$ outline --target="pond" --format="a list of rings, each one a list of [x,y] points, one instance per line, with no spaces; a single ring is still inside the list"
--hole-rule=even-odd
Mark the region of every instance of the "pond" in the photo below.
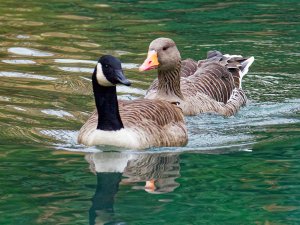
[[[31,1],[1,0],[0,5],[0,105],[0,224],[257,224],[300,224],[300,75],[299,71],[300,41],[300,5],[298,0],[262,2],[258,0],[250,1],[179,1],[115,1],[75,0]],[[183,148],[153,148],[142,151],[99,146],[87,148],[76,143],[78,131],[95,107],[91,87],[91,75],[98,58],[104,54],[111,54],[121,59],[126,76],[134,83],[131,87],[118,86],[119,99],[133,99],[143,96],[156,75],[155,71],[140,73],[137,68],[145,59],[149,43],[157,37],[168,37],[174,39],[183,58],[203,59],[208,50],[216,49],[224,53],[254,56],[256,60],[243,80],[243,87],[249,99],[248,105],[240,110],[235,116],[227,118],[215,115],[201,115],[187,118],[189,133],[189,143]]]

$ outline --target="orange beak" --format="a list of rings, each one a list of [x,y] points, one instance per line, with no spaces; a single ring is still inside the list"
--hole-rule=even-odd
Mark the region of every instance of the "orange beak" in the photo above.
[[[157,54],[158,53],[154,50],[152,50],[148,52],[148,54],[147,58],[144,62],[139,68],[139,71],[144,71],[151,70],[157,68],[159,64]]]
[[[151,181],[146,181],[145,189],[150,192],[154,192],[156,188],[155,184],[155,180],[153,179],[149,180]]]

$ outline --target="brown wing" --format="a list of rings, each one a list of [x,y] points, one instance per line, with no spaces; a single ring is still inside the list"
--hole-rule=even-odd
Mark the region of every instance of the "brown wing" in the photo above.
[[[182,113],[180,109],[176,106],[167,102],[157,100],[141,99],[136,100],[123,102],[124,103],[120,110],[120,115],[124,125],[133,126],[138,126],[137,121],[148,120],[157,125],[162,127],[167,125],[173,122],[184,122],[184,118]]]
[[[186,59],[181,62],[181,67],[180,76],[183,77],[187,77],[192,75],[196,72],[198,68],[197,66],[197,62],[195,60],[191,59]]]
[[[234,88],[234,81],[231,73],[224,66],[217,62],[207,62],[201,64],[194,76],[190,77],[190,81],[193,82],[196,89],[195,91],[203,93],[208,96],[217,101],[220,102],[226,103],[230,97]],[[185,85],[183,89],[190,89]]]
[[[180,108],[170,103],[164,101],[156,100],[142,99],[138,99],[133,101],[128,101],[126,104],[125,103],[120,111],[120,115],[125,128],[126,127],[134,129],[143,134],[144,139],[153,146],[181,146],[187,144],[187,132],[184,120],[183,114]]]
[[[125,128],[130,128],[136,130],[136,132],[142,133],[146,140],[141,140],[149,143],[149,146],[180,146],[187,143],[187,132],[182,111],[176,106],[167,102],[157,100],[139,99],[138,100],[128,101],[119,101],[119,110],[122,122]],[[96,110],[95,110],[89,119],[83,126],[79,132],[78,141],[80,143],[97,128],[98,114]]]
[[[217,62],[219,63],[227,69],[227,71],[231,73],[234,80],[234,86],[237,88],[241,87],[241,82],[242,78],[240,74],[240,72],[243,68],[243,63],[250,58],[248,58],[241,56],[224,55],[220,52],[216,50],[211,50],[213,51],[208,51],[207,55],[207,59],[198,61],[198,67],[200,67],[208,63]],[[250,66],[253,63],[251,62]]]

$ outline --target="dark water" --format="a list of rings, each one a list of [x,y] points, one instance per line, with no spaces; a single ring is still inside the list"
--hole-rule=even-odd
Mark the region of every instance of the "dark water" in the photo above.
[[[15,1],[1,0],[0,5],[0,217],[0,224],[267,224],[300,224],[300,90],[299,58],[300,54],[300,5],[298,0],[264,2],[260,1],[114,1]],[[210,49],[217,49],[225,53],[255,56],[256,60],[244,80],[243,86],[250,101],[236,116],[228,118],[212,115],[203,115],[187,118],[190,137],[189,145],[182,148],[155,148],[141,152],[105,147],[85,148],[76,144],[76,134],[94,108],[90,81],[91,73],[98,57],[104,54],[113,54],[123,61],[126,74],[133,82],[133,87],[119,87],[119,98],[130,99],[142,96],[155,76],[155,71],[144,74],[138,73],[137,68],[144,60],[149,42],[160,36],[169,37],[175,40],[183,58],[202,59]]]

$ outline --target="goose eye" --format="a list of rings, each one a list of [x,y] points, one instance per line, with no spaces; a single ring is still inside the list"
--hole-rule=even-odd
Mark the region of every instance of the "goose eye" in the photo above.
[[[110,67],[106,64],[103,66],[106,68]]]
[[[163,47],[163,49],[164,51],[168,49],[168,47]]]

